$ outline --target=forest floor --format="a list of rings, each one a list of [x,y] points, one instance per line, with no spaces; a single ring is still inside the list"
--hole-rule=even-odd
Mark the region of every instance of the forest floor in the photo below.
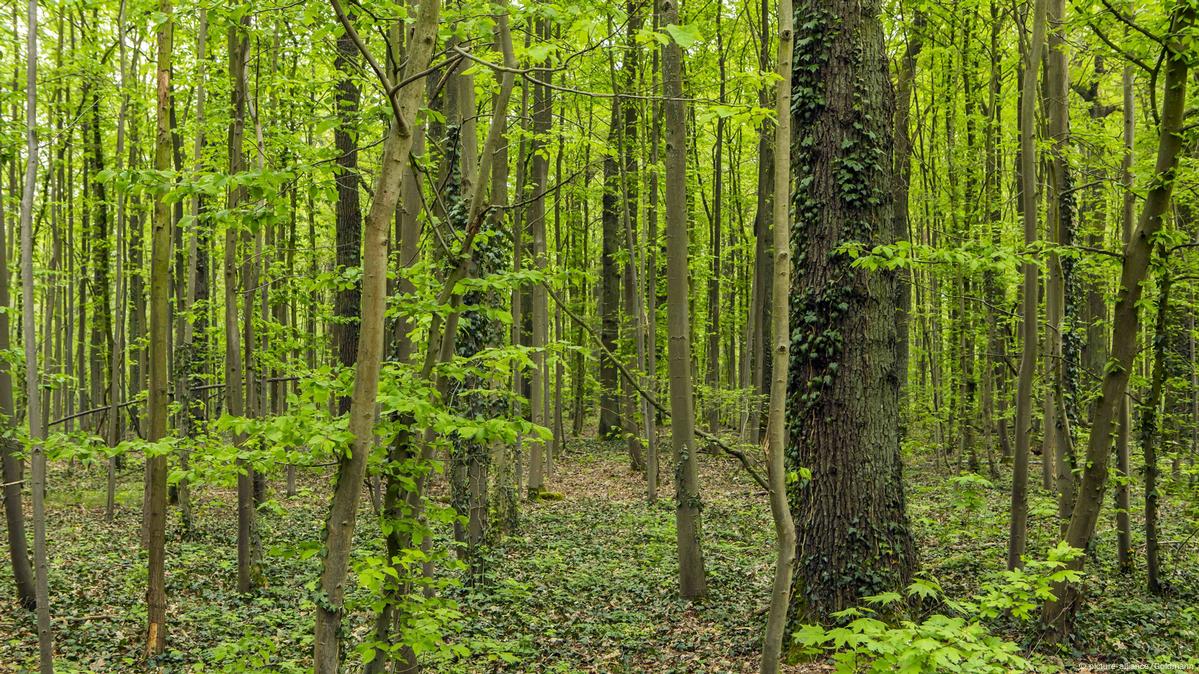
[[[448,614],[459,631],[453,642],[472,651],[428,656],[430,672],[753,672],[756,666],[773,561],[773,532],[766,498],[734,462],[720,456],[702,455],[700,484],[704,485],[704,546],[709,595],[697,604],[677,600],[672,491],[666,478],[655,506],[645,503],[643,482],[631,473],[620,445],[589,441],[570,442],[548,485],[564,499],[522,505],[520,531],[489,552],[484,587],[449,589],[461,615]],[[236,594],[234,493],[230,490],[197,489],[193,537],[179,542],[177,518],[172,517],[168,534],[169,652],[160,664],[169,672],[300,672],[309,666],[313,607],[308,589],[319,571],[316,558],[303,552],[317,542],[327,501],[325,482],[315,474],[303,480],[295,498],[276,493],[260,512],[268,586],[250,598]],[[48,511],[51,588],[59,671],[128,672],[145,669],[138,656],[144,625],[145,562],[140,547],[140,466],[131,465],[122,476],[116,519],[104,521],[102,468],[52,471]],[[1114,569],[1114,532],[1106,512],[1085,582],[1088,601],[1078,620],[1078,637],[1068,652],[1040,657],[1041,666],[1081,670],[1107,663],[1185,663],[1199,667],[1199,546],[1194,535],[1199,513],[1178,512],[1168,492],[1164,498],[1163,564],[1172,593],[1161,599],[1145,593],[1143,571],[1124,576]],[[908,503],[924,574],[937,578],[949,596],[965,597],[1004,565],[1007,520],[1007,485],[953,478],[945,466],[921,465],[907,467]],[[0,672],[24,671],[37,663],[32,617],[15,603],[8,569],[0,574]],[[1040,555],[1055,541],[1055,505],[1048,494],[1033,490],[1029,550]],[[364,556],[377,546],[378,526],[365,498],[356,547]],[[358,638],[366,633],[369,614],[364,592],[352,592],[350,630]],[[994,628],[1027,649],[1035,645],[1031,625],[1006,619]],[[825,671],[828,666],[814,663],[789,667],[788,672]]]

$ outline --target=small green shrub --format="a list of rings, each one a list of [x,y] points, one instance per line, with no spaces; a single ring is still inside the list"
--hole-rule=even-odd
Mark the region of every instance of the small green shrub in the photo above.
[[[1018,644],[992,634],[986,623],[1002,615],[1009,615],[1020,620],[1030,620],[1042,601],[1053,598],[1051,586],[1060,581],[1077,582],[1080,572],[1067,568],[1067,563],[1082,553],[1062,542],[1051,551],[1047,560],[1026,560],[1025,568],[1000,572],[983,584],[979,593],[965,601],[955,601],[945,597],[939,585],[933,580],[919,579],[906,588],[908,600],[941,602],[952,615],[934,614],[921,620],[899,619],[888,622],[882,617],[903,613],[904,596],[895,591],[863,598],[865,602],[876,607],[853,607],[832,616],[840,620],[850,620],[844,626],[827,629],[818,625],[804,625],[792,637],[801,654],[811,656],[831,654],[838,673],[897,671],[912,674],[931,672],[966,672],[983,674],[1033,670],[1034,663],[1022,655]],[[1043,663],[1037,663],[1035,669],[1044,671]]]

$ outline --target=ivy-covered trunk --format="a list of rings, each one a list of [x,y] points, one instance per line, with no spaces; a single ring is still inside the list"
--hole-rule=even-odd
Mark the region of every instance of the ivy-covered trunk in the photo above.
[[[916,560],[905,510],[899,449],[899,359],[894,300],[898,279],[895,272],[857,268],[843,247],[856,241],[869,247],[892,242],[892,117],[895,104],[885,56],[878,0],[819,2],[804,0],[796,5],[792,151],[794,216],[790,325],[792,334],[788,397],[787,471],[810,470],[811,478],[793,482],[788,491],[797,529],[797,565],[791,601],[791,623],[821,621],[864,596],[903,586],[911,577]]]

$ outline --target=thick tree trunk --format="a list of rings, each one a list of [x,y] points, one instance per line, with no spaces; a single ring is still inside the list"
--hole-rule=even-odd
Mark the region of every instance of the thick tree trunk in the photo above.
[[[803,92],[792,107],[795,221],[806,225],[794,230],[790,328],[791,344],[787,455],[788,470],[810,469],[812,480],[793,483],[788,493],[797,521],[797,570],[791,595],[791,624],[823,620],[864,596],[905,587],[917,564],[906,514],[899,446],[899,370],[894,300],[899,280],[893,272],[855,269],[849,256],[835,251],[845,241],[860,241],[869,246],[893,239],[893,98],[888,73],[878,1],[838,0],[830,4],[804,0],[796,8],[795,91]],[[860,165],[860,170],[845,175],[845,165]]]

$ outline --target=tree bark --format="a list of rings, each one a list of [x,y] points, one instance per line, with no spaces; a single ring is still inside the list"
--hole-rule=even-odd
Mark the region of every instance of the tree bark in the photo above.
[[[691,335],[688,269],[689,234],[688,230],[686,144],[686,122],[682,91],[683,52],[679,44],[671,39],[662,49],[665,137],[666,144],[665,171],[667,276],[668,350],[672,428],[672,446],[675,464],[677,545],[681,597],[691,599],[702,597],[707,590],[701,540],[702,523],[697,451],[694,428],[695,418],[692,389]],[[679,24],[677,0],[659,0],[659,25]]]
[[[859,241],[868,246],[892,241],[894,166],[892,158],[894,96],[888,75],[879,1],[838,0],[831,4],[805,0],[796,6],[794,86],[799,95],[792,107],[795,222],[806,223],[792,232],[793,258],[789,328],[790,346],[787,470],[810,469],[812,480],[794,482],[788,491],[797,529],[797,570],[792,589],[790,624],[824,620],[867,595],[905,587],[917,564],[906,513],[899,442],[899,370],[894,300],[899,280],[894,272],[856,269],[849,255],[836,251],[844,241]]]

